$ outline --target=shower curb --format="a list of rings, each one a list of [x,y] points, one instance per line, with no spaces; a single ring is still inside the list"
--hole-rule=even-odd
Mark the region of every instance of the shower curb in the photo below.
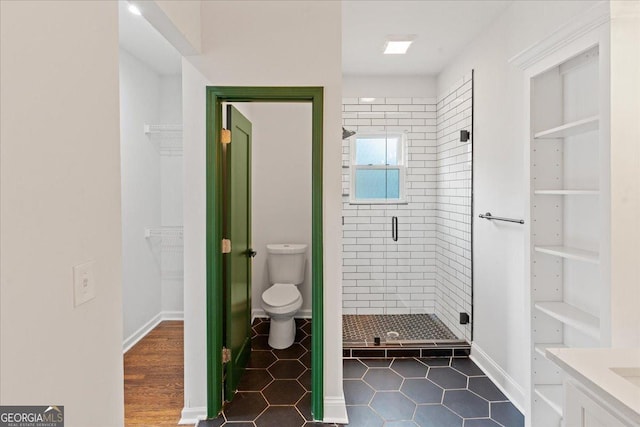
[[[417,344],[413,345],[406,344],[401,347],[399,345],[385,346],[351,346],[343,345],[343,359],[358,358],[382,358],[386,359],[399,358],[434,358],[459,357],[464,358],[469,357],[471,350],[471,345],[466,342],[458,342],[456,343],[424,344],[424,345]]]

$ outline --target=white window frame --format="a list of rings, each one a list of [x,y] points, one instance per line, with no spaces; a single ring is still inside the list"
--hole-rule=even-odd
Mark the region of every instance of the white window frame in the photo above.
[[[350,186],[349,190],[350,204],[366,204],[370,205],[379,204],[406,204],[406,182],[407,150],[407,138],[405,133],[401,132],[359,132],[350,138]],[[356,180],[355,178],[357,170],[390,170],[399,169],[399,198],[395,199],[356,199]],[[398,165],[356,165],[356,142],[359,137],[381,138],[398,137],[400,141],[397,155]]]

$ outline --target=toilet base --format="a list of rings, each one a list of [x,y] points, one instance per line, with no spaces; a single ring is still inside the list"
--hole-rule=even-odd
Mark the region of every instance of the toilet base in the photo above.
[[[270,329],[268,341],[269,346],[275,349],[285,349],[289,347],[294,343],[296,330],[296,325],[293,316],[285,319],[272,317],[270,320]]]

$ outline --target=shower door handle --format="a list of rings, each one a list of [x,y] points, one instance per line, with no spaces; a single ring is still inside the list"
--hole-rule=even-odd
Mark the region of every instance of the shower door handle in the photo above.
[[[397,241],[398,239],[398,218],[395,216],[393,216],[392,219],[392,237],[393,241]]]

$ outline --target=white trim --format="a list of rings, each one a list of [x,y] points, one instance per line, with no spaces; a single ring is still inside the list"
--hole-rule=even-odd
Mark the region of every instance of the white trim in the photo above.
[[[160,313],[162,318],[161,321],[168,321],[170,320],[175,321],[184,321],[184,312],[182,311],[164,311]]]
[[[348,417],[346,409],[346,403],[343,395],[339,396],[325,396],[324,401],[324,414],[323,423],[327,423],[348,424]]]
[[[177,425],[192,425],[196,424],[201,420],[205,420],[207,417],[207,411],[206,407],[200,407],[190,408],[184,407],[181,413],[181,417]]]
[[[164,311],[159,313],[123,341],[123,354],[129,350],[163,321],[168,320],[184,320],[184,312],[178,311]]]
[[[601,1],[580,15],[545,38],[537,42],[511,58],[508,62],[525,69],[549,55],[559,50],[596,28],[608,22],[610,18],[609,1]]]
[[[492,381],[524,415],[526,413],[525,409],[526,397],[524,389],[505,371],[485,352],[475,343],[472,343],[472,346],[470,358],[483,370]]]

